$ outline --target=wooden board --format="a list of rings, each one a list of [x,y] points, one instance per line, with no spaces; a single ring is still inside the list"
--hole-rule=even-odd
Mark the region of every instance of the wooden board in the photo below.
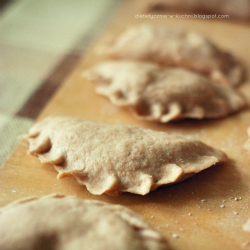
[[[57,174],[52,166],[42,165],[37,158],[27,154],[27,144],[22,140],[18,146],[0,170],[0,206],[3,206],[14,200],[28,196],[41,196],[55,192],[59,192],[68,195],[76,195],[84,199],[94,199],[124,205],[129,207],[144,217],[150,224],[158,229],[167,239],[171,248],[176,249],[233,249],[250,249],[250,234],[242,230],[242,226],[250,216],[250,197],[249,193],[250,185],[250,156],[243,147],[248,138],[246,130],[250,123],[250,113],[248,109],[224,119],[200,121],[187,121],[168,124],[161,124],[139,121],[134,118],[128,110],[113,106],[107,99],[95,94],[92,85],[81,77],[81,71],[103,60],[94,53],[94,47],[110,34],[117,34],[128,25],[146,22],[154,24],[163,24],[167,26],[175,26],[202,32],[222,48],[231,51],[238,56],[250,72],[250,27],[245,24],[222,20],[170,19],[143,19],[135,18],[135,14],[143,14],[142,7],[144,1],[126,1],[104,34],[89,51],[87,55],[75,69],[41,114],[40,119],[50,115],[59,115],[72,116],[114,124],[130,124],[151,129],[192,136],[214,147],[224,150],[231,159],[225,164],[214,166],[181,183],[175,185],[162,187],[144,197],[127,193],[117,197],[112,197],[107,195],[95,196],[90,194],[85,187],[80,186],[73,177],[68,177],[59,181],[55,178]],[[250,102],[250,82],[248,81],[238,89]],[[174,238],[172,234],[178,234],[179,238]]]

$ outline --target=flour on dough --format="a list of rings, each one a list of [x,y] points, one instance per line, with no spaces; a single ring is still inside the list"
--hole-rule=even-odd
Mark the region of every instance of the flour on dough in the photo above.
[[[59,172],[58,177],[59,179],[65,176],[73,175],[81,185],[85,185],[92,194],[99,195],[105,193],[112,195],[117,195],[123,192],[129,192],[144,195],[162,185],[168,184],[180,181],[189,177],[219,162],[223,162],[227,160],[226,155],[221,151],[210,147],[199,141],[184,137],[137,127],[122,125],[111,125],[74,118],[66,117],[48,117],[33,126],[25,137],[29,142],[29,153],[38,156],[42,163],[54,165],[55,169]]]
[[[130,108],[136,117],[144,120],[157,121],[165,123],[173,120],[177,120],[189,118],[199,119],[208,118],[221,118],[233,113],[245,107],[246,103],[242,97],[232,88],[214,83],[196,73],[180,68],[171,68],[161,67],[152,63],[146,63],[131,61],[107,61],[99,64],[91,69],[84,72],[83,76],[87,79],[96,84],[96,92],[109,98],[113,104]]]

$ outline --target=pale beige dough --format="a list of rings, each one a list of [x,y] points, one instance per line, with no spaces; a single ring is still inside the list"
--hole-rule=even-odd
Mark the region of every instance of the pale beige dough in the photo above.
[[[85,249],[98,250],[102,249],[127,250],[165,250],[169,249],[165,240],[158,232],[154,230],[138,215],[131,210],[121,205],[112,205],[104,202],[84,200],[74,197],[55,194],[39,198],[28,198],[20,200],[0,209],[0,250],[80,250]]]
[[[218,15],[229,15],[229,18],[220,19],[224,21],[227,20],[231,21],[233,19],[238,19],[246,21],[250,21],[250,0],[208,0],[210,1],[204,0],[150,0],[146,0],[145,9],[150,10],[179,10],[189,11],[185,14],[189,14],[192,12],[197,15],[197,14],[204,15],[215,15],[216,13],[218,19]]]
[[[177,136],[166,133],[131,126],[119,125],[111,125],[74,118],[66,117],[48,117],[33,126],[25,137],[30,142],[29,151],[30,154],[38,156],[42,163],[52,164],[59,173],[58,179],[68,175],[73,175],[81,185],[85,185],[92,194],[99,195],[105,193],[112,195],[117,195],[123,192],[129,192],[144,195],[162,185],[168,184],[180,181],[191,176],[196,173],[217,163],[226,161],[227,157],[222,151],[214,149],[198,141],[181,136]]]
[[[250,218],[243,226],[243,230],[249,232],[250,232]]]
[[[98,46],[96,50],[98,54],[106,55],[113,58],[121,59],[145,61],[153,62],[167,66],[175,66],[185,68],[202,74],[211,80],[225,85],[236,86],[245,80],[245,71],[243,67],[233,55],[220,49],[208,39],[199,33],[178,29],[168,28],[164,26],[154,26],[147,24],[141,24],[143,25],[133,26],[128,28],[118,36],[110,37],[108,41],[104,42]]]
[[[250,137],[246,143],[245,143],[244,147],[249,153],[250,151]],[[248,127],[247,131],[249,138],[250,136],[250,127]]]
[[[96,84],[96,92],[109,98],[113,104],[130,108],[137,118],[153,121],[168,122],[172,120],[176,120],[190,118],[200,119],[205,118],[221,118],[240,110],[247,105],[244,99],[232,88],[214,83],[210,81],[198,74],[181,68],[169,68],[157,66],[156,64],[131,61],[107,61],[101,63],[89,70],[84,72],[83,76]]]

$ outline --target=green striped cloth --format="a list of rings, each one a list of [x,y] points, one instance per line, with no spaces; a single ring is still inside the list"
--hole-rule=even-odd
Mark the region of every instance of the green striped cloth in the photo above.
[[[27,131],[51,97],[85,52],[92,40],[104,27],[121,0],[54,0],[16,0],[8,1],[1,1],[0,8],[0,166],[2,165],[18,143],[18,137]]]

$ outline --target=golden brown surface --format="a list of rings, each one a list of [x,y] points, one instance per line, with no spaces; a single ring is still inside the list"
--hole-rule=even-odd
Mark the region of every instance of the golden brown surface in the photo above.
[[[3,206],[14,200],[28,196],[40,196],[55,192],[59,192],[69,195],[74,195],[86,199],[96,199],[107,202],[125,205],[144,217],[147,222],[162,232],[173,249],[212,250],[226,249],[231,250],[249,248],[249,232],[244,231],[242,227],[249,218],[250,190],[250,155],[243,147],[248,138],[247,129],[250,123],[250,113],[248,109],[224,119],[205,121],[189,121],[166,124],[151,123],[136,120],[128,111],[114,106],[105,98],[96,95],[92,84],[82,80],[81,72],[93,66],[101,60],[94,55],[93,48],[77,67],[41,114],[40,119],[50,115],[56,115],[75,116],[81,118],[113,124],[129,124],[151,129],[193,136],[209,145],[225,151],[229,157],[229,163],[216,167],[212,167],[178,184],[159,188],[143,197],[137,195],[125,193],[118,197],[113,197],[106,195],[96,196],[92,195],[83,187],[78,184],[73,177],[67,177],[60,181],[56,180],[57,173],[52,167],[41,164],[37,158],[27,154],[27,144],[22,141],[0,170],[0,206]],[[105,35],[118,33],[128,25],[147,21],[154,24],[163,24],[169,27],[174,26],[190,29],[203,33],[224,49],[232,51],[246,66],[249,73],[250,69],[249,26],[222,20],[167,19],[140,19],[135,17],[141,10],[143,1],[128,1],[122,8],[105,33]],[[238,89],[247,99],[250,105],[250,84],[249,79]],[[178,234],[179,238],[174,238],[172,234]]]

